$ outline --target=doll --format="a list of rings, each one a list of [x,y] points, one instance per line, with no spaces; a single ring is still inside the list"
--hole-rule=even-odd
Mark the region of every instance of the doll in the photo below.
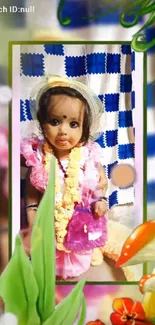
[[[35,88],[32,93],[31,98],[36,94],[35,107],[31,108],[35,113],[42,132],[42,137],[33,137],[23,140],[21,144],[21,153],[24,157],[27,165],[30,169],[28,175],[26,203],[26,207],[29,226],[32,227],[35,219],[36,210],[47,185],[51,159],[54,154],[56,158],[55,201],[55,228],[56,250],[56,275],[64,279],[68,278],[77,277],[88,270],[91,262],[93,248],[105,245],[107,237],[107,222],[105,214],[107,211],[107,201],[105,194],[107,187],[107,182],[104,170],[102,166],[102,151],[99,145],[91,140],[95,138],[103,108],[100,99],[86,86],[80,82],[55,76],[51,76],[37,92]]]

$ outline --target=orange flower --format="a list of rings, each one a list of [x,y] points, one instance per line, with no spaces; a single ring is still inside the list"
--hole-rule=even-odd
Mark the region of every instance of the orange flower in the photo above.
[[[91,321],[86,324],[87,325],[106,325],[104,323],[99,320],[94,320],[96,321]]]
[[[151,325],[153,324],[146,320],[145,312],[141,303],[139,302],[134,302],[132,299],[128,298],[116,298],[113,303],[113,307],[114,313],[112,313],[110,318],[112,325]]]

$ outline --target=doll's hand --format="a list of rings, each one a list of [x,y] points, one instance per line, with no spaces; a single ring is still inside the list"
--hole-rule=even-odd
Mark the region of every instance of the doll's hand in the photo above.
[[[97,201],[94,205],[94,211],[95,217],[103,217],[107,211],[107,205],[106,201]]]

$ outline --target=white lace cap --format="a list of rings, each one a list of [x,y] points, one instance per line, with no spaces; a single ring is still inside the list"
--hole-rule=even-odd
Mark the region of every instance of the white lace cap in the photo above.
[[[30,108],[31,114],[34,120],[38,119],[37,118],[37,113],[39,106],[39,101],[41,97],[48,89],[56,87],[69,87],[76,90],[77,91],[84,97],[88,104],[90,108],[91,114],[91,120],[92,122],[90,128],[90,140],[94,140],[99,136],[103,129],[103,126],[101,126],[101,118],[103,114],[104,108],[103,109],[103,104],[97,95],[89,88],[84,84],[76,80],[71,79],[67,78],[63,78],[59,76],[45,76],[33,89],[30,95]]]

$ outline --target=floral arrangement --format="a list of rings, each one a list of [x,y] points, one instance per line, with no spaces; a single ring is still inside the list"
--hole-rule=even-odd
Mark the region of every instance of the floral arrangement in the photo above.
[[[60,250],[67,251],[63,244],[64,238],[67,234],[67,230],[66,230],[68,223],[71,218],[73,211],[75,202],[80,202],[80,197],[78,191],[79,182],[78,177],[80,168],[81,152],[81,147],[72,149],[69,159],[69,165],[67,169],[65,180],[65,193],[63,197],[62,202],[56,202],[55,207],[55,228],[57,243],[57,248]],[[53,155],[53,151],[50,145],[46,141],[43,145],[44,156],[45,166],[46,171],[49,173],[50,167],[50,162]],[[58,164],[58,160],[56,160],[56,182],[55,190],[57,196],[60,192],[59,176],[57,178],[59,168]],[[67,214],[66,212],[67,209]]]

